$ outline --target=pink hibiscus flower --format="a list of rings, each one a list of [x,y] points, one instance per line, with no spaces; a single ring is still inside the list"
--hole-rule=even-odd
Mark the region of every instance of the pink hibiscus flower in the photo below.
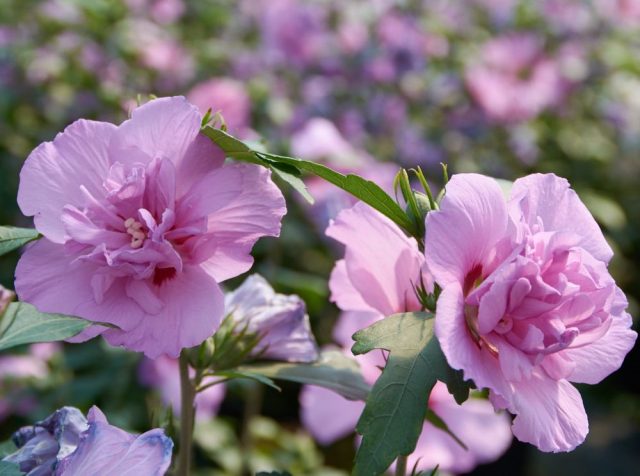
[[[249,94],[246,90],[243,83],[231,78],[221,77],[212,79],[196,84],[187,95],[189,101],[198,107],[202,114],[205,114],[210,107],[213,113],[220,112],[225,121],[230,133],[243,138],[250,135],[250,128],[251,100]]]
[[[413,288],[421,279],[427,289],[432,290],[432,280],[424,268],[425,259],[414,239],[406,237],[395,224],[363,203],[358,204],[340,213],[326,233],[346,245],[345,259],[338,261],[331,276],[330,284],[332,298],[343,311],[334,330],[334,339],[347,350],[353,343],[351,336],[358,330],[368,326],[390,314],[421,309]],[[429,407],[440,416],[469,449],[465,450],[448,434],[425,421],[416,449],[409,459],[409,468],[418,462],[418,469],[427,470],[439,465],[442,470],[457,472],[469,471],[478,464],[495,460],[507,449],[511,441],[508,415],[496,414],[489,402],[479,399],[471,399],[459,407],[444,385],[437,384],[429,400]],[[305,386],[301,394],[301,419],[315,438],[322,444],[328,444],[353,432],[364,406],[364,402],[350,401],[328,390],[312,386]],[[381,350],[356,357],[367,383],[374,384],[386,360]]]
[[[109,123],[78,120],[51,142],[43,143],[32,152],[22,168],[18,200],[24,214],[34,216],[35,226],[45,237],[27,249],[17,265],[16,290],[19,297],[42,311],[68,314],[116,325],[118,329],[93,326],[84,339],[101,333],[111,345],[121,345],[154,358],[164,354],[176,358],[182,349],[200,344],[216,330],[224,314],[224,298],[218,283],[247,271],[252,265],[251,248],[261,236],[278,236],[282,217],[286,212],[284,199],[265,168],[247,164],[224,164],[224,153],[200,133],[201,114],[181,96],[154,100],[134,110],[131,118],[118,126]]]
[[[563,75],[558,61],[544,53],[543,46],[539,38],[531,34],[514,34],[495,38],[484,45],[479,63],[467,69],[466,82],[470,93],[490,118],[499,122],[507,123],[524,121],[537,116],[546,109],[558,106],[564,98],[570,85]]]
[[[566,181],[552,174],[527,176],[514,182],[508,202],[494,179],[474,174],[462,174],[453,177],[447,186],[440,210],[430,213],[426,220],[427,264],[436,281],[443,289],[437,304],[436,333],[450,365],[460,370],[480,388],[488,388],[495,407],[507,409],[516,416],[512,429],[516,437],[545,451],[569,451],[581,443],[588,432],[588,422],[579,392],[570,382],[595,384],[620,367],[625,356],[634,344],[637,334],[630,330],[631,318],[625,310],[628,302],[606,269],[612,253],[595,221]]]

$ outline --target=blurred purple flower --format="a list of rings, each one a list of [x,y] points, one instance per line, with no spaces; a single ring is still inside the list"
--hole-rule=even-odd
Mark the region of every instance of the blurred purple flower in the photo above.
[[[133,474],[141,476],[161,476],[165,474],[171,462],[173,443],[171,439],[167,437],[162,429],[153,429],[140,435],[131,434],[109,424],[104,415],[95,405],[88,412],[88,429],[82,434],[76,449],[59,463],[56,468],[55,476],[84,476],[88,475],[103,476]]]
[[[293,362],[312,362],[318,359],[318,348],[310,327],[309,319],[304,301],[296,295],[284,295],[276,293],[265,279],[257,274],[252,274],[237,289],[226,294],[225,299],[226,314],[231,314],[233,320],[240,326],[247,326],[248,331],[262,336],[261,341],[253,351],[265,358]]]
[[[466,75],[467,86],[472,96],[490,118],[498,122],[509,123],[523,121],[535,117],[545,110],[559,105],[563,100],[568,87],[568,81],[562,74],[557,61],[544,53],[542,39],[532,34],[519,33],[502,36],[491,40],[483,46],[480,62],[467,68]]]
[[[140,18],[131,18],[122,23],[124,34],[121,40],[125,48],[133,50],[140,62],[141,66],[152,69],[158,73],[157,85],[165,90],[174,90],[182,86],[192,78],[195,72],[195,64],[191,53],[166,29],[148,20]]]
[[[177,359],[163,356],[153,360],[144,357],[138,370],[138,375],[141,383],[158,391],[164,404],[172,407],[173,414],[179,416],[181,409],[181,398],[179,364]],[[210,387],[203,391],[198,393],[195,400],[196,406],[196,419],[203,420],[209,418],[217,413],[225,395],[225,387],[222,383]],[[205,377],[202,382],[205,385],[216,380],[212,377]]]
[[[239,81],[229,78],[212,78],[212,79],[196,84],[187,95],[188,100],[199,108],[200,112],[204,115],[210,107],[213,113],[220,112],[223,116],[230,133],[242,137],[248,134],[251,108],[250,98],[243,84]]]
[[[320,5],[296,0],[249,0],[250,9],[259,22],[262,38],[262,47],[269,63],[284,64],[299,67],[305,67],[319,63],[321,59],[329,57],[332,37],[327,28],[327,10]]]
[[[49,372],[48,362],[60,349],[60,345],[56,343],[41,343],[31,345],[26,354],[7,354],[0,356],[0,422],[11,415],[28,415],[34,408],[37,402],[34,397],[27,392],[29,382],[46,378]]]
[[[291,153],[295,156],[305,159],[324,163],[342,173],[356,173],[376,183],[389,193],[393,193],[393,181],[398,168],[393,164],[379,162],[364,152],[355,148],[342,136],[340,132],[332,122],[323,118],[312,118],[298,131],[291,137]],[[309,191],[316,201],[309,209],[310,216],[320,229],[324,229],[331,218],[333,218],[343,209],[353,205],[357,201],[352,195],[338,190],[332,185],[323,180],[315,178],[311,178],[306,181]]]
[[[149,15],[152,19],[161,24],[168,24],[173,23],[179,19],[184,14],[186,7],[183,0],[124,0],[131,12],[137,15]]]
[[[598,11],[602,16],[608,19],[614,24],[629,27],[636,27],[640,25],[640,0],[596,0],[595,4]]]
[[[23,427],[13,434],[12,439],[18,450],[3,459],[5,461],[17,464],[22,472],[26,472],[28,476],[42,476],[51,475],[59,462],[75,451],[81,439],[81,435],[88,429],[88,423],[84,416],[78,409],[71,407],[62,407],[44,420],[36,423],[32,426]]]
[[[542,12],[549,25],[559,33],[582,33],[586,32],[595,26],[595,19],[589,4],[583,0],[544,0],[540,6]],[[605,0],[610,3],[614,3],[610,0]]]

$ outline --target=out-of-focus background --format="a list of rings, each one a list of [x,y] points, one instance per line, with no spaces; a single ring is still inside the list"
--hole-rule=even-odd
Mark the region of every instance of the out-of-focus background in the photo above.
[[[265,141],[268,150],[326,162],[339,170],[359,172],[389,189],[397,167],[421,166],[437,188],[442,181],[440,162],[448,164],[450,173],[476,171],[511,180],[530,172],[551,172],[567,177],[599,222],[616,254],[610,270],[629,298],[631,315],[637,316],[640,297],[640,45],[640,0],[305,0],[0,0],[0,224],[31,226],[16,205],[19,169],[31,150],[80,117],[121,123],[140,97],[183,94],[203,110],[221,111],[231,133],[250,141]],[[83,345],[20,349],[21,364],[0,363],[0,438],[65,404],[84,408],[97,403],[115,424],[140,432],[150,427],[159,406],[158,392],[144,384],[138,355],[110,348],[98,340]],[[216,417],[199,426],[198,474],[237,474],[241,433],[253,434],[251,460],[258,466],[288,467],[293,474],[347,474],[355,452],[352,435],[326,447],[315,443],[298,421],[298,385],[284,385],[282,394],[265,388],[261,417],[243,426],[246,384],[230,385]],[[640,351],[630,353],[622,369],[597,386],[581,388],[592,427],[586,443],[571,454],[547,455],[517,441],[500,461],[477,468],[473,474],[565,475],[636,475],[640,467]],[[311,208],[291,195],[281,240],[265,240],[256,248],[257,269],[281,292],[296,293],[305,298],[318,341],[329,344],[337,310],[328,301],[327,277],[341,251],[321,233],[329,218],[349,200],[317,181],[309,184],[319,203]],[[17,253],[0,258],[0,283],[11,288]]]

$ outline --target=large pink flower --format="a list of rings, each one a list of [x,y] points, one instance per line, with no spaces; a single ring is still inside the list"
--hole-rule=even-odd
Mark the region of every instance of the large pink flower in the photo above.
[[[102,332],[108,342],[142,352],[152,359],[163,354],[176,358],[182,348],[198,345],[215,331],[224,313],[224,299],[218,283],[247,271],[252,266],[251,247],[262,236],[277,236],[286,210],[283,197],[264,168],[246,164],[224,164],[224,154],[200,133],[201,114],[181,96],[154,100],[133,111],[131,118],[120,125],[82,120],[75,122],[51,142],[43,143],[31,153],[22,169],[18,200],[23,213],[34,217],[36,227],[45,237],[27,249],[16,269],[16,289],[19,297],[46,312],[58,312],[116,325],[119,329],[94,328],[86,337]]]
[[[630,329],[631,318],[625,311],[628,302],[606,269],[612,253],[595,221],[566,181],[552,174],[528,176],[515,182],[509,200],[505,201],[501,189],[493,179],[475,174],[462,174],[453,177],[447,186],[440,210],[430,213],[426,220],[426,260],[436,281],[443,289],[437,304],[436,333],[449,363],[482,388],[488,388],[493,405],[517,415],[513,423],[514,436],[545,451],[570,451],[584,440],[588,431],[588,422],[579,392],[570,382],[595,384],[618,368],[638,336]]]
[[[432,290],[432,280],[424,269],[424,257],[414,239],[406,237],[395,224],[363,203],[359,203],[350,209],[342,211],[328,229],[327,234],[346,245],[344,260],[338,261],[331,276],[330,284],[332,298],[343,311],[334,330],[334,338],[347,352],[352,343],[353,333],[393,313],[412,311],[420,311],[421,307],[415,295],[414,286],[422,281],[427,290]],[[451,436],[426,421],[415,451],[410,459],[410,468],[419,460],[418,468],[422,470],[431,469],[439,464],[441,469],[448,471],[467,471],[480,463],[495,460],[507,449],[511,441],[508,418],[505,414],[496,414],[489,402],[473,398],[459,407],[443,385],[438,383],[429,400],[429,407],[441,417],[468,447],[469,451],[464,450]],[[350,401],[328,390],[312,386],[305,386],[301,395],[301,419],[316,439],[323,444],[328,444],[353,432],[364,406],[363,402]],[[386,362],[382,350],[355,357],[359,363],[365,380],[372,386]]]

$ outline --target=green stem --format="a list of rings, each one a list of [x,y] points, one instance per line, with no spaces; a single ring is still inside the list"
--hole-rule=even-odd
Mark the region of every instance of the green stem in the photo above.
[[[252,439],[250,427],[251,422],[255,416],[259,415],[262,407],[264,391],[264,387],[256,382],[248,382],[245,395],[245,405],[243,415],[241,431],[241,446],[243,457],[243,467],[242,474],[247,475],[251,475],[250,466],[250,457],[252,445]]]
[[[408,456],[403,455],[399,455],[396,461],[396,463],[395,476],[405,476],[407,467],[407,462]]]
[[[192,443],[195,412],[195,398],[196,394],[195,387],[189,376],[189,365],[187,356],[184,349],[180,355],[179,364],[180,373],[181,395],[180,432],[180,442],[178,458],[178,476],[189,476],[190,472],[192,447]]]

